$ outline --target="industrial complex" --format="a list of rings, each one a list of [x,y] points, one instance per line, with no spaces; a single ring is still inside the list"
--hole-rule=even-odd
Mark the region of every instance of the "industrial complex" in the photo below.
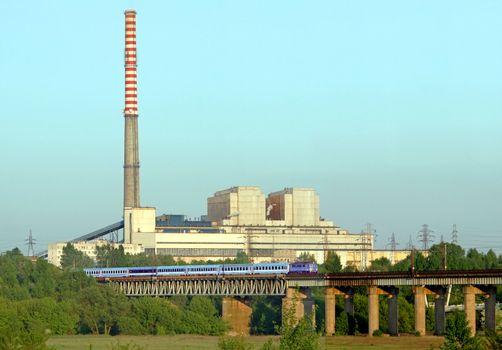
[[[374,235],[370,232],[352,234],[338,226],[334,222],[321,218],[319,196],[313,188],[287,188],[265,195],[258,186],[236,186],[215,192],[213,196],[207,199],[207,215],[203,215],[199,221],[189,221],[182,215],[157,215],[155,207],[140,206],[140,198],[138,120],[137,64],[136,45],[136,11],[125,10],[125,66],[124,147],[124,189],[123,220],[109,229],[105,228],[72,241],[75,247],[94,258],[96,245],[103,245],[102,237],[113,229],[123,229],[123,242],[125,251],[132,254],[140,253],[169,255],[184,261],[234,258],[238,252],[245,252],[252,261],[294,261],[304,254],[312,255],[318,262],[324,262],[327,251],[335,251],[340,256],[342,264],[365,269],[373,259],[385,257],[394,262],[405,257],[410,252],[393,250],[383,251],[374,250]],[[59,266],[64,242],[50,244],[47,254],[50,262]]]

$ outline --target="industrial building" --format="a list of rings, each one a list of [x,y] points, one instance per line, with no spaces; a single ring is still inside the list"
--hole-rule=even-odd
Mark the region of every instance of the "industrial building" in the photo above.
[[[269,194],[267,198],[258,186],[237,186],[217,192],[207,200],[207,220],[196,224],[183,221],[176,225],[160,226],[156,222],[165,222],[167,216],[161,216],[165,221],[156,220],[155,208],[124,208],[124,231],[125,243],[140,244],[147,254],[166,254],[188,261],[193,260],[222,259],[235,257],[239,251],[243,251],[254,261],[293,261],[303,254],[313,255],[317,262],[324,262],[326,251],[333,250],[339,254],[343,264],[359,266],[373,257],[369,252],[373,251],[373,234],[352,234],[319,216],[320,207],[318,194],[312,188],[289,188]]]
[[[400,253],[389,251],[378,254],[373,250],[374,238],[371,233],[353,234],[320,217],[319,195],[312,188],[288,188],[265,195],[258,186],[238,186],[219,191],[207,200],[207,214],[201,221],[190,221],[179,215],[162,215],[158,217],[154,207],[144,207],[140,205],[140,172],[138,126],[139,117],[137,83],[136,22],[136,10],[125,10],[125,59],[124,63],[125,93],[123,114],[124,120],[124,183],[123,221],[81,237],[92,240],[117,228],[123,228],[124,251],[131,253],[168,254],[185,261],[234,258],[238,252],[245,251],[252,261],[292,261],[304,254],[313,255],[317,262],[324,262],[327,251],[337,251],[343,265],[352,265],[364,269],[372,259],[386,255],[395,260],[409,252]],[[58,266],[65,243],[50,244],[48,251],[49,261]],[[77,242],[74,247],[92,257],[95,252],[96,242]]]

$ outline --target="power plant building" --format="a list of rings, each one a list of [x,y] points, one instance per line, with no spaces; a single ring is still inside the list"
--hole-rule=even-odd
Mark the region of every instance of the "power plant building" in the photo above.
[[[155,208],[125,208],[124,213],[124,231],[125,243],[141,244],[147,254],[168,254],[184,261],[233,258],[239,251],[243,251],[254,261],[293,261],[303,254],[313,255],[317,262],[323,262],[326,250],[335,250],[340,256],[343,264],[359,266],[368,252],[373,250],[373,235],[350,234],[345,230],[319,217],[319,195],[311,188],[288,188],[265,196],[259,187],[249,186],[239,186],[216,192],[207,202],[207,220],[204,225],[161,226],[156,224]]]
[[[123,220],[124,246],[129,253],[166,254],[185,261],[198,260],[216,260],[236,257],[238,252],[244,251],[253,262],[268,261],[292,261],[304,254],[312,255],[319,263],[324,262],[327,250],[337,251],[343,265],[352,265],[363,269],[376,257],[388,256],[384,254],[375,255],[373,249],[374,237],[370,234],[351,234],[320,216],[319,195],[312,188],[288,188],[265,195],[258,186],[238,186],[218,191],[207,200],[207,215],[200,221],[185,220],[182,215],[157,215],[155,208],[140,206],[140,171],[138,129],[137,55],[136,48],[136,10],[125,10],[125,57],[124,64],[125,94],[123,114],[124,119],[124,185]],[[56,243],[49,246],[49,260],[58,266],[64,243]],[[75,247],[92,257],[97,243],[93,242],[79,243]],[[400,256],[392,252],[392,260],[400,260]]]
[[[371,236],[361,239],[360,235],[350,235],[329,221],[322,220],[319,215],[319,197],[314,190],[306,188],[287,188],[282,191],[272,193],[266,198],[260,188],[251,186],[234,187],[215,193],[207,202],[207,220],[205,225],[163,226],[162,222],[157,220],[155,208],[141,207],[140,203],[138,121],[138,100],[137,81],[136,10],[125,10],[125,52],[124,71],[125,75],[124,134],[124,243],[141,245],[148,254],[169,254],[177,258],[186,260],[201,259],[221,259],[233,257],[240,251],[245,251],[252,260],[293,260],[303,253],[313,254],[317,261],[323,261],[326,249],[339,251],[343,262],[348,263],[347,252],[373,250],[373,240]]]

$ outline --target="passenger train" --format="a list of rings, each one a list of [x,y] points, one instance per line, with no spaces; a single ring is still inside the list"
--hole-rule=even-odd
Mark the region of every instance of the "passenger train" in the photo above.
[[[318,272],[318,267],[316,263],[312,262],[296,262],[292,263],[280,262],[278,263],[237,264],[194,265],[164,266],[138,267],[91,268],[84,269],[86,275],[96,278],[114,278],[137,277],[187,276],[205,276],[210,275],[214,276],[237,275],[265,275],[310,274],[314,274]]]

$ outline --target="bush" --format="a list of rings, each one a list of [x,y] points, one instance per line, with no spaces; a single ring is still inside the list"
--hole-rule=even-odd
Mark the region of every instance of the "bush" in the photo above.
[[[343,311],[339,316],[336,321],[336,325],[335,332],[336,335],[348,335],[349,333],[349,315],[347,312]]]
[[[305,317],[298,321],[295,316],[295,311],[294,307],[287,307],[283,313],[283,318],[282,327],[279,328],[279,333],[281,336],[279,350],[317,350],[320,348],[319,341],[319,335],[316,331],[315,327],[313,324],[313,317]]]
[[[382,330],[378,329],[377,329],[375,330],[374,330],[372,335],[378,337],[384,336],[383,335],[383,334]]]
[[[251,350],[252,346],[246,343],[244,339],[241,337],[221,337],[218,342],[218,348],[222,350]]]
[[[277,350],[277,346],[274,345],[272,339],[270,339],[266,342],[264,343],[260,350]]]
[[[470,336],[470,329],[468,326],[464,312],[457,312],[447,319],[447,323],[445,333],[445,343],[441,347],[442,350],[477,350],[482,348],[481,344],[478,338]]]
[[[486,329],[485,332],[485,346],[487,349],[494,350],[502,350],[502,334],[499,334],[496,332]]]
[[[279,298],[260,296],[252,298],[251,331],[253,335],[275,334],[276,325],[280,323],[281,306]]]
[[[110,350],[144,350],[144,347],[138,345],[132,342],[126,344],[122,344],[119,342],[115,343],[110,346]]]
[[[135,335],[142,335],[147,334],[146,330],[136,318],[125,316],[123,316],[118,318],[117,325],[117,329],[114,333],[118,334]]]
[[[40,323],[30,323],[21,328],[13,327],[4,327],[0,329],[0,349],[12,350],[17,349],[44,350],[49,350],[50,348],[46,345],[49,335]]]

